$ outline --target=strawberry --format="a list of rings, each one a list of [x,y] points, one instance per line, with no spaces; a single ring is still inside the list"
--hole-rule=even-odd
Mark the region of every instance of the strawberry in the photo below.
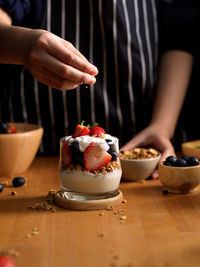
[[[92,136],[99,137],[103,137],[101,136],[106,134],[106,133],[104,129],[98,126],[92,126],[90,129],[89,135]]]
[[[89,129],[88,127],[81,124],[78,124],[76,127],[74,132],[72,136],[74,138],[81,136],[88,135],[89,133]]]
[[[8,124],[7,133],[16,133],[16,127],[14,125]]]
[[[0,258],[0,267],[16,267],[16,266],[13,260],[9,258],[6,256],[1,255]]]
[[[85,169],[90,172],[96,171],[107,165],[111,160],[112,156],[108,153],[100,148],[97,144],[92,142],[87,148],[84,153],[83,160]]]
[[[72,158],[71,153],[69,149],[68,141],[64,140],[63,142],[62,155],[62,161],[65,168],[69,166],[71,164]]]

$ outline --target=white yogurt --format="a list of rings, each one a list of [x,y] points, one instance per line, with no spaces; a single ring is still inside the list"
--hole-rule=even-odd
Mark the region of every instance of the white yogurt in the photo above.
[[[108,134],[106,134],[104,140],[103,138],[93,137],[92,137],[88,135],[81,136],[74,138],[71,137],[73,136],[68,136],[63,139],[67,141],[69,145],[75,141],[77,141],[79,144],[79,150],[82,152],[84,152],[88,146],[89,146],[91,142],[95,143],[100,146],[102,150],[107,151],[109,150],[109,146],[106,141],[105,139],[111,139],[115,145],[116,151],[118,153],[119,153],[118,144],[118,138],[112,136]]]
[[[116,169],[113,171],[105,174],[101,173],[94,174],[86,171],[76,170],[63,170],[59,169],[59,175],[61,183],[61,185],[65,190],[82,193],[106,193],[114,191],[118,189],[122,173],[122,169]]]

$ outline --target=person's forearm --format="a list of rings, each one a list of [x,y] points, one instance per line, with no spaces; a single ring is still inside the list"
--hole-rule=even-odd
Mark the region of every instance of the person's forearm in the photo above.
[[[23,64],[22,59],[22,55],[24,40],[24,33],[32,30],[20,27],[16,27],[11,25],[12,21],[8,14],[3,10],[0,7],[0,41],[1,39],[0,46],[0,63],[13,64]]]
[[[193,62],[193,56],[186,52],[176,50],[165,52],[162,57],[159,72],[158,88],[154,108],[151,125],[156,126],[161,131],[168,137],[170,138],[173,136],[177,121],[183,104],[187,89],[191,74]]]

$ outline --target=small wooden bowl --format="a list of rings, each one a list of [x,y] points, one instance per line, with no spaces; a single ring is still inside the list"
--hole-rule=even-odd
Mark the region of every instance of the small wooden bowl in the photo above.
[[[11,134],[0,134],[0,176],[10,177],[15,176],[21,174],[27,170],[31,164],[36,154],[42,139],[43,133],[43,128],[38,125],[22,123],[10,123],[16,127],[17,133]]]
[[[153,172],[156,168],[161,156],[161,154],[160,153],[157,157],[145,159],[120,159],[122,170],[122,179],[129,181],[140,181],[145,180],[152,175]]]
[[[182,143],[181,148],[182,146],[182,153],[183,155],[194,156],[198,158],[200,161],[200,140],[195,140],[193,141]]]
[[[166,166],[162,163],[160,163],[158,167],[159,179],[160,181],[163,185],[169,192],[176,193],[188,193],[193,192],[200,182],[200,165],[193,166],[187,167],[182,167]]]

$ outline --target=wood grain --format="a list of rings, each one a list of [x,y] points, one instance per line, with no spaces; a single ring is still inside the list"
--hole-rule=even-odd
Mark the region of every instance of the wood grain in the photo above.
[[[200,258],[200,198],[199,189],[192,194],[180,195],[174,194],[162,195],[163,188],[158,180],[150,181],[143,183],[121,183],[120,188],[127,202],[111,210],[91,211],[73,211],[59,208],[55,213],[49,210],[38,210],[28,209],[29,206],[44,199],[51,189],[59,190],[58,167],[58,159],[53,157],[37,157],[28,171],[24,173],[27,185],[20,188],[13,188],[10,184],[0,195],[0,249],[13,250],[20,254],[16,257],[12,256],[18,267],[56,267],[60,266],[69,267],[115,267],[150,266],[154,267],[171,266],[199,266]],[[11,195],[9,191],[16,191],[17,195]],[[33,234],[36,228],[39,234]]]

